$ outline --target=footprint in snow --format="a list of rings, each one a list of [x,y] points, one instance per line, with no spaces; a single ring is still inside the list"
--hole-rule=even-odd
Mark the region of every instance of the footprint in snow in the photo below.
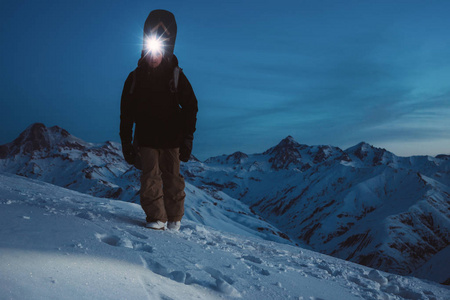
[[[144,265],[144,267],[150,270],[155,273],[165,277],[169,277],[170,271],[165,266],[158,262],[150,258],[141,256],[141,259]]]
[[[379,283],[381,285],[385,285],[388,283],[388,279],[384,276],[377,270],[371,270],[368,275],[368,278],[374,281]]]
[[[181,283],[188,285],[195,283],[200,283],[194,279],[190,273],[185,272],[177,270],[173,271],[170,270],[166,267],[160,263],[148,257],[139,256],[143,263],[144,267],[157,274],[175,281]]]
[[[97,239],[98,239],[102,242],[111,246],[120,247],[133,248],[133,247],[130,240],[126,239],[122,239],[119,237],[115,235],[101,234],[96,234]]]
[[[148,236],[145,235],[138,232],[134,230],[128,229],[124,229],[118,226],[114,226],[113,229],[123,232],[124,232],[133,236],[140,239],[148,239]]]
[[[265,269],[250,263],[244,262],[252,271],[262,275],[265,276],[269,276],[272,274],[267,270]]]
[[[89,220],[91,221],[95,219],[96,217],[93,213],[89,211],[87,211],[79,213],[75,216],[83,219]]]
[[[230,278],[231,277],[225,275],[220,271],[211,267],[203,267],[201,268],[212,276],[210,277],[212,277],[217,280],[218,279],[222,279],[226,281],[227,283],[231,285],[234,284],[234,280]]]
[[[261,264],[263,263],[262,259],[258,257],[250,255],[245,255],[241,257],[246,260],[254,263]]]
[[[255,256],[249,255],[243,255],[241,258],[246,265],[254,272],[258,273],[264,276],[268,276],[272,274],[268,271],[268,270],[254,264],[262,265],[263,261],[261,258]]]
[[[153,253],[153,247],[150,246],[150,245],[143,243],[142,243],[136,242],[138,243],[133,243],[133,249],[140,251],[146,252],[149,253]]]
[[[233,285],[235,282],[233,279],[228,276],[225,275],[220,271],[211,267],[203,267],[202,269],[211,275],[211,277],[215,279],[216,281],[216,290],[223,293],[224,294],[234,297],[241,297],[241,295],[238,290],[237,291]]]
[[[227,295],[238,298],[239,297],[241,297],[241,294],[230,284],[222,279],[216,279],[216,282],[217,290]]]
[[[111,246],[128,248],[149,253],[153,253],[153,248],[149,245],[144,243],[138,242],[134,242],[126,238],[121,238],[115,235],[101,234],[96,234],[97,239],[102,242]]]

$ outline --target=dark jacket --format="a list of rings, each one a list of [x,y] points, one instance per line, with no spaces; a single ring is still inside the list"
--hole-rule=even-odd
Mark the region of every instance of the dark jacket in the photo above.
[[[120,133],[122,143],[132,143],[133,126],[135,123],[135,136],[140,146],[156,148],[178,148],[186,136],[192,136],[196,129],[197,100],[190,83],[182,71],[180,74],[177,91],[173,92],[173,70],[179,63],[174,55],[171,64],[164,60],[158,68],[152,69],[145,63],[141,62],[137,68],[130,74],[125,82],[121,98]]]

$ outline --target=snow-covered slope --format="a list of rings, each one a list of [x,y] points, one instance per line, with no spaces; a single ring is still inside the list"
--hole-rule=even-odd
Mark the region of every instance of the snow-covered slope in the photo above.
[[[398,157],[386,150],[377,148],[363,142],[346,150],[331,146],[311,146],[299,144],[290,136],[263,153],[248,155],[242,152],[210,158],[204,162],[193,159],[182,167],[187,183],[186,213],[188,218],[208,226],[223,224],[230,232],[259,236],[269,240],[291,244],[299,244],[303,247],[369,266],[400,274],[410,274],[448,283],[450,276],[447,269],[450,222],[450,160],[448,155],[407,157]],[[125,163],[121,154],[120,145],[115,143],[91,144],[72,136],[66,131],[58,127],[47,128],[41,124],[33,124],[12,143],[0,146],[0,170],[34,178],[99,197],[106,197],[139,203],[139,172]]]
[[[344,151],[333,146],[310,146],[298,144],[292,137],[287,137],[276,146],[260,154],[248,155],[240,152],[208,159],[205,163],[191,161],[183,172],[193,185],[222,191],[250,205],[251,209],[285,232],[293,239],[318,251],[380,269],[401,274],[415,274],[428,278],[425,272],[414,272],[436,256],[441,263],[434,263],[432,273],[441,275],[430,277],[441,282],[448,282],[450,275],[447,270],[450,257],[441,253],[449,244],[450,220],[450,161],[447,156],[431,157],[398,157],[385,150],[361,143]]]
[[[140,207],[136,204],[90,196],[42,182],[0,172],[0,299],[225,299],[331,299],[335,300],[370,299],[449,299],[449,289],[435,283],[425,282],[415,278],[389,274],[293,246],[268,241],[248,233],[244,236],[227,232],[228,228],[225,224],[216,224],[216,228],[202,225],[197,219],[185,220],[180,232],[152,231],[143,227],[144,215]]]
[[[122,156],[120,145],[112,142],[107,142],[103,144],[93,144],[87,143],[71,135],[67,131],[56,126],[48,128],[42,124],[36,123],[27,128],[18,138],[11,143],[0,146],[0,170],[31,178],[37,179],[63,187],[99,197],[118,199],[139,204],[140,172],[126,163]],[[188,218],[197,220],[200,224],[207,225],[217,223],[227,227],[229,231],[242,234],[247,233],[260,236],[270,240],[292,244],[288,237],[275,227],[266,222],[251,211],[247,205],[219,191],[212,191],[207,188],[203,190],[187,183],[186,188],[187,199],[185,212]]]
[[[14,141],[0,147],[0,170],[5,171],[51,183],[78,191],[101,197],[135,199],[139,189],[135,184],[139,179],[138,174],[132,170],[122,158],[119,144],[112,142],[107,142],[103,144],[93,144],[85,142],[71,135],[65,130],[56,126],[48,128],[42,124],[37,123],[30,126]]]

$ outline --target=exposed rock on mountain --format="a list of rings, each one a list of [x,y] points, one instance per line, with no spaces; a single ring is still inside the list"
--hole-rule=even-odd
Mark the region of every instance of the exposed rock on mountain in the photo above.
[[[249,155],[240,166],[219,164],[214,160],[209,160],[204,163],[189,163],[184,171],[190,173],[190,180],[197,186],[207,186],[222,191],[248,204],[254,212],[267,219],[285,232],[293,239],[318,251],[380,269],[401,274],[412,274],[436,255],[448,247],[450,226],[450,162],[445,154],[435,158],[427,156],[399,157],[384,149],[377,148],[363,142],[344,151],[336,147],[299,145],[292,137],[288,137],[262,154]],[[446,274],[438,280],[443,283],[449,278]],[[444,268],[434,262],[434,269]],[[435,271],[441,275],[445,272]]]
[[[281,240],[288,243],[295,242],[320,252],[390,272],[420,276],[442,282],[449,282],[448,274],[445,270],[449,258],[450,208],[450,160],[448,155],[399,157],[384,149],[377,148],[363,142],[345,150],[331,146],[306,146],[298,143],[289,135],[277,145],[260,154],[247,155],[241,152],[211,158],[202,163],[192,156],[190,161],[182,166],[182,171],[187,181],[187,193],[191,200],[185,214],[190,218],[209,222],[213,220],[225,220],[274,240]],[[43,124],[34,124],[28,128],[14,141],[0,147],[0,170],[38,179],[88,194],[134,202],[138,202],[139,182],[139,172],[130,166],[123,160],[119,144],[112,142],[101,144],[89,144],[75,137],[59,127],[46,128]],[[206,214],[215,218],[205,218]]]
[[[30,126],[15,140],[8,144],[0,146],[0,170],[43,181],[95,196],[123,200],[129,202],[139,202],[140,172],[126,163],[122,156],[120,143],[106,142],[102,144],[95,144],[87,143],[71,135],[67,131],[56,126],[48,128],[38,123]],[[220,185],[213,188],[206,186],[196,187],[186,184],[187,201],[185,212],[187,218],[194,220],[206,225],[211,225],[216,222],[223,222],[233,231],[245,232],[271,240],[283,243],[294,244],[285,234],[253,213],[247,205],[220,191]],[[191,155],[191,162],[201,164],[196,158]],[[245,154],[235,155],[234,159],[244,158]]]
[[[28,127],[19,137],[9,144],[0,146],[0,169],[9,172],[31,178],[37,179],[82,192],[97,196],[118,199],[131,199],[135,201],[139,188],[135,186],[138,179],[136,172],[128,166],[121,156],[120,144],[112,142],[107,142],[103,144],[94,144],[88,143],[71,135],[65,130],[56,126],[48,128],[42,124],[37,123]]]

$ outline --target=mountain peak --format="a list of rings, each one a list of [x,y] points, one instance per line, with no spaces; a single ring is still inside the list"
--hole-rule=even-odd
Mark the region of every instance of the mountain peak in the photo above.
[[[16,140],[18,139],[23,140],[32,140],[41,138],[45,133],[47,129],[45,125],[41,123],[34,123],[27,127],[19,136]]]
[[[288,150],[295,151],[297,147],[301,146],[291,135],[288,136],[280,141],[277,145],[271,148],[264,152],[264,154],[269,154],[283,150],[283,151]]]
[[[296,145],[294,146],[300,145],[293,137],[289,135],[290,136],[288,136],[282,140],[280,142],[278,145]]]
[[[374,148],[374,147],[366,142],[363,141],[345,150],[345,152],[351,153],[360,152],[366,152],[370,150],[368,149]]]
[[[11,143],[1,146],[0,155],[3,158],[10,155],[14,156],[20,153],[25,154],[29,154],[38,151],[48,150],[57,145],[68,144],[75,144],[79,145],[84,144],[84,142],[74,137],[62,127],[54,126],[49,128],[41,123],[34,123],[29,126]]]
[[[377,165],[384,164],[394,159],[395,155],[383,148],[378,148],[371,145],[365,142],[361,142],[353,147],[348,148],[345,152],[355,156],[362,161],[371,161],[374,166]]]
[[[230,155],[226,158],[226,161],[230,163],[238,164],[242,163],[244,159],[248,158],[248,155],[242,152],[238,151]]]
[[[71,136],[69,132],[66,130],[58,126],[54,126],[49,128],[48,128],[50,132],[57,134],[59,134],[64,137],[68,137]]]
[[[50,147],[50,139],[48,135],[48,131],[46,126],[41,123],[34,123],[28,127],[12,142],[12,146],[17,148],[18,153],[20,148],[22,153],[30,153],[37,150],[42,150]]]
[[[42,123],[36,122],[38,123],[34,123],[27,127],[25,131],[30,130],[37,130],[42,128],[46,128],[46,126]]]
[[[293,137],[289,135],[285,139],[281,140],[279,144],[267,150],[263,154],[272,156],[269,160],[272,164],[272,168],[276,170],[281,169],[286,169],[292,164],[297,164],[301,160],[301,156],[300,151],[301,145],[295,141]]]

